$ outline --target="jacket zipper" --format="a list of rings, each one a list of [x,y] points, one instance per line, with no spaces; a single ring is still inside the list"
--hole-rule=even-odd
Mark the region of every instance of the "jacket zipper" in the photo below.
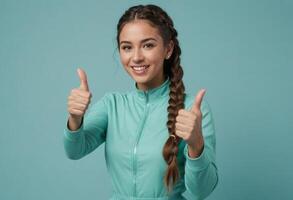
[[[144,113],[145,111],[142,121],[138,130],[138,134],[136,139],[133,151],[133,197],[136,197],[137,193],[137,184],[136,180],[137,170],[137,148],[140,138],[143,128],[143,126],[145,123],[146,118],[148,114],[149,106],[148,97],[148,93],[146,92],[144,92],[146,99],[146,107]]]

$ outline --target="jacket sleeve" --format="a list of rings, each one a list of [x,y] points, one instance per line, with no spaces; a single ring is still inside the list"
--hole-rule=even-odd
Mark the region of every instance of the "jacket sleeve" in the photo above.
[[[63,140],[65,152],[68,158],[75,160],[79,159],[85,156],[93,151],[100,145],[105,142],[108,122],[108,116],[106,100],[107,96],[106,94],[92,106],[88,110],[82,119],[81,126],[76,131],[71,131],[68,127],[68,119],[65,129],[64,128]]]
[[[203,100],[201,105],[202,117],[202,129],[204,140],[204,148],[202,152],[199,157],[193,158],[189,157],[188,152],[188,146],[189,145],[185,144],[184,151],[184,155],[186,159],[185,166],[185,175],[184,175],[186,191],[183,194],[187,200],[200,200],[206,198],[214,190],[218,183],[218,175],[217,168],[215,160],[216,152],[216,146],[215,129],[214,122],[210,107],[207,102]]]

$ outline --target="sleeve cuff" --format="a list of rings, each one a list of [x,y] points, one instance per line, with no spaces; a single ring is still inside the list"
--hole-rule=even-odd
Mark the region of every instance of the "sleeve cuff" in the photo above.
[[[82,118],[81,126],[76,130],[74,131],[69,129],[69,120],[67,120],[66,127],[64,130],[64,134],[66,138],[72,141],[77,141],[80,137],[83,131],[83,121],[84,119]]]
[[[209,160],[207,156],[206,148],[204,145],[204,148],[202,152],[199,157],[195,158],[190,157],[188,154],[188,144],[185,144],[184,150],[184,154],[186,159],[186,167],[192,170],[199,171],[205,169],[209,164]]]

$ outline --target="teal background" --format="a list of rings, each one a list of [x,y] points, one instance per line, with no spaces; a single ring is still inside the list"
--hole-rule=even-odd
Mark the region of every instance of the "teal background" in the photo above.
[[[69,160],[65,155],[62,142],[63,132],[67,118],[67,98],[71,89],[80,86],[76,70],[80,66],[87,72],[90,89],[93,95],[92,102],[98,100],[106,91],[124,91],[134,88],[134,83],[121,66],[115,42],[116,25],[121,14],[131,5],[154,3],[165,9],[173,19],[178,32],[182,51],[182,61],[186,91],[195,94],[202,87],[207,88],[206,98],[210,104],[214,115],[217,134],[217,160],[220,182],[215,191],[209,196],[208,200],[260,200],[293,199],[293,161],[292,157],[293,127],[292,34],[293,1],[252,0],[156,1],[105,1],[9,0],[0,0],[0,70],[1,102],[0,119],[1,126],[0,143],[0,200],[48,200],[109,199],[112,191],[104,160],[104,144],[89,155],[80,160]]]

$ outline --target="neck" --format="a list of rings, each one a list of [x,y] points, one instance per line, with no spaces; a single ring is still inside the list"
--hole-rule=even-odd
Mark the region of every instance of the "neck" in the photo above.
[[[161,79],[154,82],[150,84],[146,84],[148,83],[144,84],[136,83],[136,87],[140,90],[145,91],[158,87],[164,83],[167,79],[168,77],[165,75],[163,75],[163,77]]]

